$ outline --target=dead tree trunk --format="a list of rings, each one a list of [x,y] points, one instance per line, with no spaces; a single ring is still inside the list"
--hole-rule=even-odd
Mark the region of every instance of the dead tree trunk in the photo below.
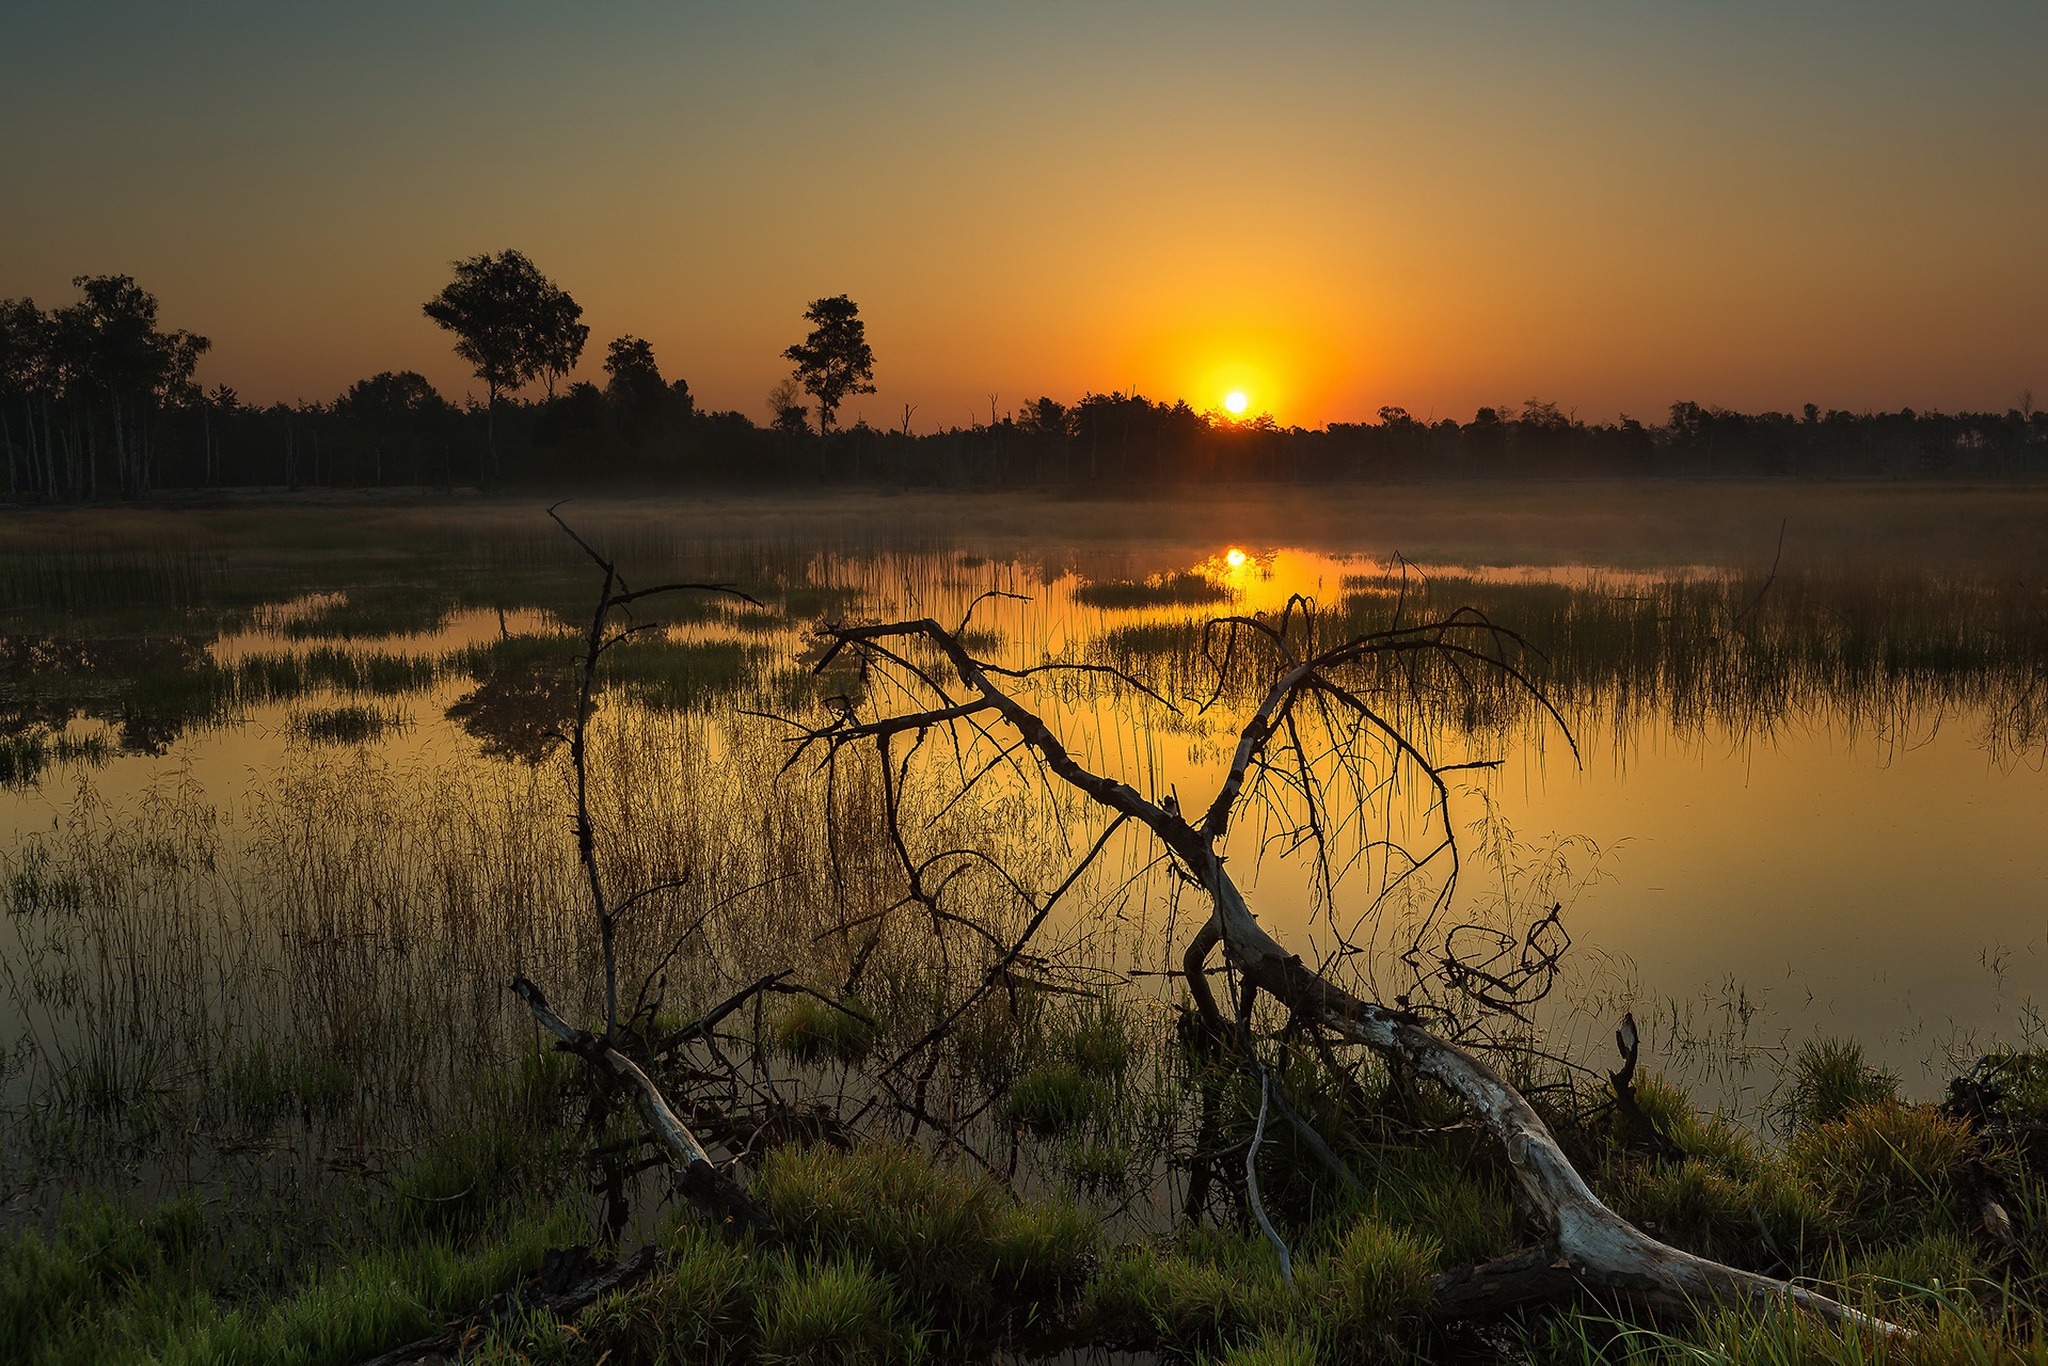
[[[1329,753],[1305,743],[1295,723],[1304,708],[1346,720],[1349,735],[1369,735],[1418,763],[1446,798],[1442,774],[1370,702],[1357,670],[1390,663],[1413,668],[1431,659],[1457,667],[1496,670],[1540,699],[1540,693],[1498,649],[1511,635],[1469,611],[1423,625],[1350,638],[1332,648],[1315,650],[1313,609],[1297,599],[1277,620],[1228,617],[1210,627],[1228,636],[1216,686],[1220,696],[1240,638],[1271,661],[1271,681],[1240,731],[1228,771],[1206,812],[1190,821],[1172,796],[1153,799],[1078,762],[1042,717],[1011,695],[1014,682],[1061,669],[1111,676],[1161,702],[1157,693],[1108,666],[1064,663],[1013,670],[973,656],[961,641],[967,622],[950,631],[931,619],[827,628],[819,671],[847,653],[869,668],[888,668],[904,687],[886,696],[928,696],[929,705],[864,718],[849,704],[832,721],[800,735],[792,761],[822,748],[828,760],[850,743],[878,743],[887,767],[889,738],[966,725],[980,735],[1005,725],[1046,770],[1120,819],[1146,826],[1205,897],[1212,912],[1184,956],[1186,979],[1204,1022],[1221,1034],[1225,1025],[1205,978],[1204,961],[1219,944],[1243,980],[1334,1041],[1368,1047],[1410,1076],[1429,1078],[1451,1093],[1500,1144],[1523,1193],[1548,1229],[1545,1247],[1440,1280],[1436,1303],[1446,1315],[1469,1316],[1590,1286],[1673,1307],[1714,1302],[1748,1306],[1793,1305],[1841,1325],[1890,1334],[1905,1331],[1808,1289],[1685,1253],[1631,1226],[1596,1196],[1533,1107],[1500,1073],[1467,1049],[1432,1032],[1417,1014],[1359,999],[1274,941],[1254,915],[1218,852],[1248,779],[1279,757],[1295,790],[1307,794],[1309,838],[1325,837],[1313,767]],[[927,647],[947,660],[951,673],[912,662]]]
[[[682,886],[682,880],[654,884],[619,898],[606,883],[596,847],[596,831],[589,805],[588,744],[602,657],[660,623],[631,621],[631,610],[636,603],[678,591],[708,592],[759,605],[753,598],[728,585],[712,583],[669,583],[634,590],[626,584],[617,567],[578,535],[550,507],[549,514],[604,575],[580,662],[577,708],[569,742],[575,797],[574,825],[579,859],[599,932],[603,973],[604,1031],[600,1037],[567,1022],[552,1010],[540,988],[522,974],[509,983],[538,1024],[556,1037],[557,1046],[583,1059],[626,1095],[670,1159],[683,1192],[718,1218],[729,1220],[763,1238],[773,1237],[772,1221],[733,1177],[720,1168],[645,1071],[616,1047],[619,1037],[616,932],[620,919],[648,897]]]

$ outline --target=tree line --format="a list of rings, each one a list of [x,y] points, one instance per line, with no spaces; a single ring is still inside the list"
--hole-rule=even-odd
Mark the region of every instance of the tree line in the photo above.
[[[357,381],[329,402],[246,404],[225,383],[204,389],[194,376],[209,339],[159,325],[157,300],[128,276],[78,276],[78,301],[45,311],[28,299],[0,300],[0,438],[11,502],[136,498],[162,488],[869,484],[893,486],[1146,488],[1215,482],[1624,477],[2005,478],[2048,476],[2048,416],[2026,394],[2006,412],[1743,412],[1679,401],[1659,420],[1589,423],[1543,399],[1479,408],[1470,421],[1417,418],[1398,406],[1379,409],[1377,420],[1304,429],[1124,392],[1088,393],[1069,403],[1042,396],[1008,409],[992,394],[987,419],[913,433],[910,407],[895,427],[835,421],[848,398],[874,392],[874,359],[857,305],[844,295],[815,300],[803,314],[810,330],[782,354],[793,370],[767,397],[770,421],[699,407],[684,379],[665,376],[648,341],[626,334],[606,344],[602,383],[569,380],[589,340],[580,305],[517,251],[456,261],[449,286],[422,306],[476,375],[486,397],[451,401],[416,371],[386,372]]]

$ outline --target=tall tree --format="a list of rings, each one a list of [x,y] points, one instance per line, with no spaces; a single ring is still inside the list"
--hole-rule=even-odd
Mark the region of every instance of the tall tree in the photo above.
[[[101,415],[107,419],[106,431],[113,453],[116,490],[126,497],[150,488],[156,446],[148,420],[164,407],[186,405],[197,395],[192,380],[199,358],[210,346],[208,339],[186,331],[164,332],[157,327],[158,300],[127,275],[79,276],[73,281],[83,298],[53,315],[54,348],[63,383],[73,401],[75,422],[82,417],[88,490],[96,490]]]
[[[495,409],[501,391],[516,390],[544,376],[551,392],[556,381],[574,367],[589,333],[580,320],[582,310],[572,297],[542,274],[525,254],[509,250],[454,262],[454,279],[422,309],[427,318],[456,335],[455,352],[470,364],[487,389],[487,438],[493,477],[501,471],[499,453],[495,443]]]
[[[608,397],[633,412],[643,414],[658,408],[668,398],[668,387],[661,374],[650,343],[638,337],[622,336],[609,343],[604,366],[608,379],[606,390]]]
[[[36,416],[48,348],[48,321],[30,298],[0,300],[0,440],[7,448],[9,497],[20,497],[25,483],[31,492],[53,492],[42,488],[36,436]]]
[[[827,435],[837,409],[849,395],[874,393],[872,352],[865,338],[865,323],[858,317],[858,306],[845,295],[816,299],[803,315],[814,325],[804,342],[788,347],[783,356],[796,365],[796,378],[817,401],[821,436]]]

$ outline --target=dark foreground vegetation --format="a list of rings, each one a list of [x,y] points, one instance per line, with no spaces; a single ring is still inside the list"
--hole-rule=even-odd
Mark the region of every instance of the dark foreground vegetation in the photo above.
[[[1508,1254],[1523,1242],[1503,1162],[1452,1106],[1372,1069],[1333,1072],[1304,1047],[1287,1061],[1286,1085],[1361,1184],[1349,1191],[1283,1126],[1268,1132],[1260,1161],[1267,1207],[1292,1248],[1291,1283],[1225,1177],[1251,1143],[1257,1087],[1111,1004],[1042,1007],[1004,1025],[1003,1053],[1038,1058],[1010,1087],[1007,1116],[1089,1202],[1051,1191],[1017,1193],[966,1153],[823,1130],[809,1111],[750,1138],[751,1194],[774,1218],[774,1240],[723,1230],[678,1205],[630,1238],[593,1240],[592,1175],[615,1178],[637,1135],[560,1055],[541,1053],[471,1091],[468,1124],[361,1171],[348,1224],[258,1223],[259,1209],[232,1196],[189,1195],[143,1207],[75,1197],[51,1231],[19,1233],[0,1253],[0,1361],[358,1363],[419,1340],[479,1362],[962,1362],[1119,1346],[1170,1360],[1281,1363],[1464,1360],[1806,1362],[2048,1360],[2039,1265],[2048,1206],[2048,1071],[2036,1057],[1995,1060],[1942,1107],[1903,1104],[1848,1044],[1815,1044],[1798,1058],[1786,1132],[1769,1142],[1693,1112],[1679,1092],[1639,1079],[1635,1095],[1681,1157],[1644,1152],[1599,1084],[1554,1077],[1542,1110],[1606,1201],[1672,1244],[1800,1280],[1917,1331],[1895,1343],[1788,1312],[1630,1308],[1595,1295],[1470,1323],[1440,1313],[1447,1271]],[[1188,1085],[1218,1097],[1216,1202],[1168,1235],[1135,1238],[1115,1206],[1143,1193],[1148,1174],[1132,1167],[1171,1092]],[[227,1098],[255,1143],[292,1126],[287,1114],[311,1102],[286,1073],[272,1084],[245,1077]],[[580,1305],[561,1293],[608,1269],[616,1286]],[[842,1043],[831,1067],[857,1069],[873,1044]],[[638,1035],[626,1046],[661,1071],[659,1048]],[[804,1026],[782,1015],[784,1047]]]
[[[873,364],[854,305],[842,296],[813,303],[809,338],[787,350],[797,373],[769,396],[770,423],[698,406],[685,379],[666,377],[646,340],[624,335],[607,344],[604,385],[566,380],[585,344],[580,307],[515,252],[456,263],[456,281],[427,306],[428,317],[455,333],[457,353],[474,366],[486,398],[451,401],[414,371],[366,376],[330,401],[247,404],[224,382],[206,389],[194,377],[208,339],[158,326],[156,300],[126,276],[80,277],[81,301],[47,311],[24,299],[0,301],[0,440],[11,501],[129,499],[157,489],[442,487],[807,486],[1147,489],[1212,483],[1643,477],[1883,479],[2038,478],[2048,473],[2048,415],[2024,395],[2005,413],[1847,412],[1807,404],[1800,413],[1744,414],[1684,400],[1659,417],[1592,424],[1546,400],[1481,407],[1469,422],[1382,408],[1376,421],[1302,429],[1122,392],[1035,400],[968,425],[914,434],[908,409],[900,426],[832,423],[846,397],[872,391]]]

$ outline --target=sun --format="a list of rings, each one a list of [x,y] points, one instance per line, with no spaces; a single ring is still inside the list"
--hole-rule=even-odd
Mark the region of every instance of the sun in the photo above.
[[[1242,550],[1234,547],[1227,550],[1225,557],[1226,562],[1232,569],[1240,567],[1246,562],[1247,556]],[[1240,394],[1232,397],[1242,397]]]
[[[1245,393],[1233,390],[1224,399],[1224,406],[1227,411],[1234,416],[1243,414],[1249,406],[1249,401]]]

